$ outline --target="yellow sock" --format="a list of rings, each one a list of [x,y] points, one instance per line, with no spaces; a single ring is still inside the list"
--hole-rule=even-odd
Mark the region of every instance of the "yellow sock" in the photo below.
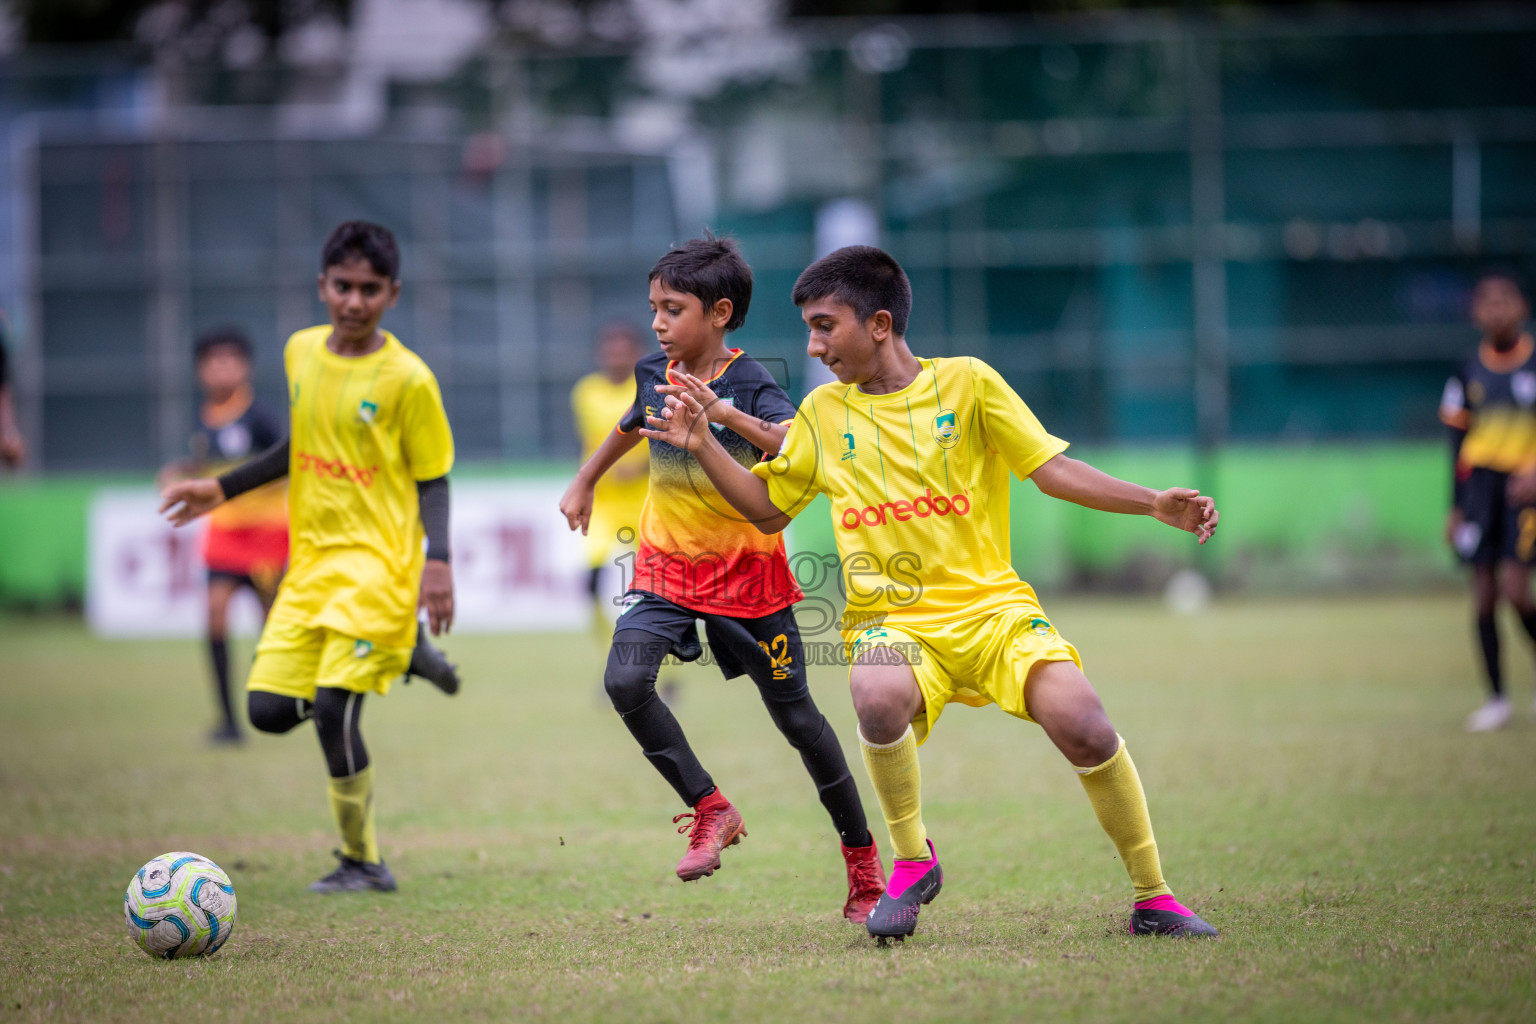
[[[1111,758],[1096,767],[1076,769],[1101,826],[1115,844],[1133,884],[1137,902],[1172,893],[1162,876],[1157,848],[1143,791],[1138,774],[1122,738],[1117,736],[1118,749]]]
[[[926,841],[926,831],[921,818],[920,770],[914,733],[910,725],[901,738],[890,744],[872,744],[860,734],[860,743],[865,765],[882,807],[896,859],[909,860],[927,860],[930,856]]]
[[[332,810],[340,832],[342,841],[342,853],[349,858],[367,863],[379,863],[381,859],[378,848],[374,820],[372,769],[371,765],[351,776],[329,779],[329,794]]]

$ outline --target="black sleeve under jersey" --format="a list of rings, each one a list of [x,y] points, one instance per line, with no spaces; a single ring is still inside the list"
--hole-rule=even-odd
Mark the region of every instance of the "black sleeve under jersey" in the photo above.
[[[450,505],[448,479],[445,476],[417,482],[419,509],[427,544],[426,558],[446,562],[450,561],[449,532]]]
[[[645,417],[644,396],[647,382],[659,370],[664,370],[667,362],[664,353],[657,352],[646,356],[639,360],[635,367],[636,388],[634,401],[629,411],[622,417],[617,426],[619,431],[626,434],[646,425]]]
[[[227,500],[286,476],[289,470],[290,440],[286,436],[282,441],[250,460],[234,468],[217,478]]]

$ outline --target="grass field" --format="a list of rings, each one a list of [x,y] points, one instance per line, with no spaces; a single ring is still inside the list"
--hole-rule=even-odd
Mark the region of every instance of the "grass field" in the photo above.
[[[1167,875],[1179,896],[1225,932],[1216,943],[1128,938],[1128,883],[1074,776],[1036,728],[995,712],[952,707],[924,751],[925,816],[945,858],[946,886],[907,944],[883,950],[839,917],[843,876],[835,840],[794,755],[776,736],[750,685],[690,667],[678,713],[722,788],[744,812],[751,834],[713,878],[684,887],[670,870],[684,844],[668,821],[680,809],[596,691],[601,656],[585,636],[455,638],[468,687],[452,701],[419,683],[368,705],[363,726],[377,765],[380,838],[402,890],[393,896],[314,897],[305,887],[332,865],[322,761],[312,733],[257,738],[236,752],[201,745],[209,716],[199,647],[190,643],[97,641],[72,621],[8,620],[0,636],[0,1020],[404,1020],[408,1019],[715,1020],[1536,1020],[1536,722],[1531,717],[1530,660],[1521,649],[1509,655],[1520,716],[1505,733],[1467,737],[1459,723],[1477,698],[1464,599],[1447,597],[1219,604],[1201,619],[1180,618],[1147,601],[1058,602],[1050,610],[1078,646],[1147,784]],[[120,898],[131,873],[152,854],[196,849],[228,868],[239,894],[239,922],[226,949],[204,962],[152,962],[129,940]],[[840,670],[815,670],[815,693],[847,744],[855,733]],[[879,811],[856,766],[873,823]]]

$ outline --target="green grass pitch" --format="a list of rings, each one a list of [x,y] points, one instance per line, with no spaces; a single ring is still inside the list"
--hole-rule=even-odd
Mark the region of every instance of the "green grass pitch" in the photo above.
[[[0,622],[0,1020],[309,1020],[516,1019],[661,1021],[850,1020],[1536,1020],[1536,737],[1528,656],[1506,632],[1518,721],[1499,735],[1466,736],[1459,723],[1478,698],[1464,597],[1219,603],[1202,618],[1179,618],[1151,601],[1061,601],[1047,607],[1075,644],[1142,771],[1170,884],[1225,935],[1213,943],[1128,938],[1128,883],[1073,774],[1036,728],[991,710],[952,707],[923,751],[926,819],[945,862],[946,887],[906,944],[882,950],[839,916],[844,879],[835,839],[794,754],[775,734],[750,684],[689,667],[678,712],[708,768],[744,814],[751,834],[713,877],[685,887],[671,873],[684,842],[668,821],[680,809],[597,691],[602,653],[586,635],[452,638],[468,682],[455,700],[419,683],[367,704],[363,724],[377,767],[380,840],[402,888],[396,895],[314,896],[305,887],[333,864],[321,753],[309,729],[222,752],[201,743],[210,717],[201,647],[190,642],[100,642],[70,621]],[[121,917],[122,889],[150,856],[178,848],[207,854],[232,875],[240,914],[231,942],[208,961],[153,962],[131,943]],[[848,748],[880,843],[887,842],[857,755],[842,670],[816,668],[812,686]]]

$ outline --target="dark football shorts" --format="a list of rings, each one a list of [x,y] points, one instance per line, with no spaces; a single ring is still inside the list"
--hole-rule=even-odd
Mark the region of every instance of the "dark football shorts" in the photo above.
[[[791,606],[758,618],[739,618],[690,610],[649,592],[631,591],[628,598],[632,601],[615,622],[615,634],[626,629],[643,631],[674,644],[702,619],[705,623],[712,658],[728,680],[747,673],[765,694],[779,701],[793,700],[809,694],[802,643]],[[658,663],[665,650],[661,650],[656,659]]]
[[[1474,468],[1466,484],[1462,506],[1464,520],[1453,539],[1455,550],[1465,564],[1485,565],[1509,560],[1529,567],[1536,558],[1536,507],[1529,505],[1512,505],[1505,494],[1509,475],[1484,468]]]

